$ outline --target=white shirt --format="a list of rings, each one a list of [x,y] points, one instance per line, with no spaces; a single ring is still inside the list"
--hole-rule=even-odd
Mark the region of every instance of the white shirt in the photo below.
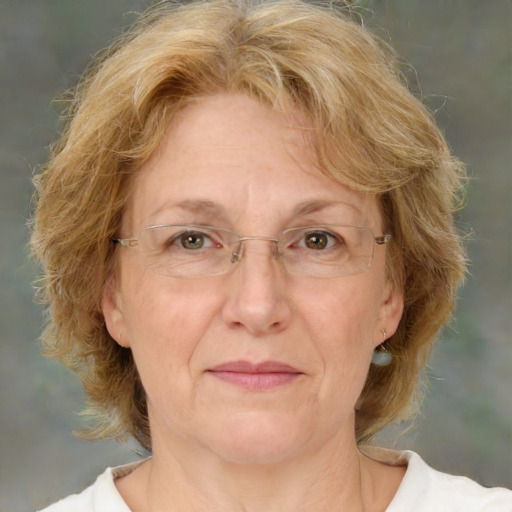
[[[385,512],[512,512],[512,490],[501,488],[486,488],[467,478],[438,472],[427,465],[418,454],[410,451],[402,452],[364,446],[363,451],[372,458],[391,465],[407,465],[406,473],[396,494]],[[116,488],[115,479],[127,475],[137,467],[140,462],[114,468],[109,468],[97,478],[94,484],[79,494],[71,495],[40,512],[131,512]]]

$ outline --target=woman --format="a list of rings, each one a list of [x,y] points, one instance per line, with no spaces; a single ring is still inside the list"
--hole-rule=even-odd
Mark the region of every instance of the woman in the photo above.
[[[134,436],[153,456],[134,465],[105,471],[92,487],[47,509],[82,511],[352,511],[511,510],[512,491],[484,488],[466,479],[437,473],[411,452],[392,452],[363,446],[381,427],[410,415],[417,400],[417,378],[429,354],[433,338],[450,315],[466,261],[451,217],[459,205],[463,167],[452,155],[429,114],[401,83],[392,51],[342,13],[293,0],[258,3],[219,0],[158,8],[140,21],[85,78],[77,90],[67,131],[37,183],[38,195],[32,244],[45,269],[43,296],[52,314],[45,336],[46,351],[77,371],[99,423],[87,433],[90,438]]]

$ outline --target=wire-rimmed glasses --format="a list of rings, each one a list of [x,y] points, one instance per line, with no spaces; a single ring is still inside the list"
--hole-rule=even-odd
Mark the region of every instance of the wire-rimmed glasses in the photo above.
[[[375,244],[386,244],[391,238],[390,234],[375,236],[370,228],[359,226],[331,225],[327,224],[286,229],[276,238],[256,236],[241,236],[231,230],[210,226],[189,224],[181,225],[172,224],[151,226],[143,230],[137,238],[116,238],[111,241],[128,248],[138,248],[142,264],[150,272],[180,278],[197,278],[221,275],[230,272],[242,258],[244,242],[252,240],[268,241],[273,245],[272,254],[289,274],[313,277],[325,278],[362,273],[372,265]]]

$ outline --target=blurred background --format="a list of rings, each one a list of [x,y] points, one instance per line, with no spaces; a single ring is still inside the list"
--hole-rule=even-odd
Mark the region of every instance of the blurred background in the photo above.
[[[471,177],[468,206],[460,218],[462,229],[475,231],[467,247],[473,264],[453,324],[442,335],[429,369],[430,391],[419,417],[406,435],[400,434],[405,426],[389,429],[380,438],[385,444],[418,450],[430,464],[441,470],[471,476],[486,485],[512,486],[512,199],[512,128],[511,124],[512,4],[509,0],[363,0],[357,3],[367,25],[391,43],[413,67],[408,71],[413,87],[435,114],[455,153],[468,164]],[[135,0],[0,0],[0,428],[0,509],[12,512],[34,510],[89,485],[103,468],[137,459],[135,444],[121,446],[109,441],[89,443],[75,439],[71,431],[80,426],[81,392],[75,377],[56,363],[41,358],[38,339],[43,323],[42,309],[33,302],[31,282],[39,270],[28,260],[26,223],[31,211],[31,176],[45,160],[58,125],[59,104],[51,101],[73,85],[92,55],[107,44],[151,2]]]

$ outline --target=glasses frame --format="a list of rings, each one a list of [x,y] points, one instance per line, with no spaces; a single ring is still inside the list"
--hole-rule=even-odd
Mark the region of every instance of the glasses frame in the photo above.
[[[256,236],[241,236],[237,233],[226,228],[220,228],[208,225],[190,224],[162,224],[160,225],[154,225],[144,228],[141,233],[149,230],[158,228],[179,227],[195,229],[202,229],[222,231],[235,235],[238,241],[235,245],[237,249],[230,255],[230,263],[235,264],[241,260],[242,256],[242,242],[250,240],[259,240],[273,242],[277,245],[284,234],[291,231],[308,230],[312,230],[330,227],[341,227],[362,229],[367,231],[372,235],[374,242],[378,245],[385,245],[391,240],[392,236],[389,232],[379,236],[375,236],[371,228],[364,226],[324,224],[309,226],[302,226],[295,228],[289,228],[282,231],[279,238]],[[125,248],[133,248],[140,247],[139,238],[110,238],[111,242]],[[219,275],[224,275],[230,272],[229,266],[224,272],[212,274],[195,276],[177,275],[173,275],[151,270],[145,265],[141,257],[141,261],[144,267],[151,272],[161,275],[165,275],[169,277],[186,278],[192,278],[211,277]],[[369,269],[373,261],[373,250],[368,267],[364,270],[355,274],[362,273]],[[308,277],[329,278],[326,276],[314,276],[312,275]],[[353,274],[342,274],[339,276],[348,275],[355,275]]]

